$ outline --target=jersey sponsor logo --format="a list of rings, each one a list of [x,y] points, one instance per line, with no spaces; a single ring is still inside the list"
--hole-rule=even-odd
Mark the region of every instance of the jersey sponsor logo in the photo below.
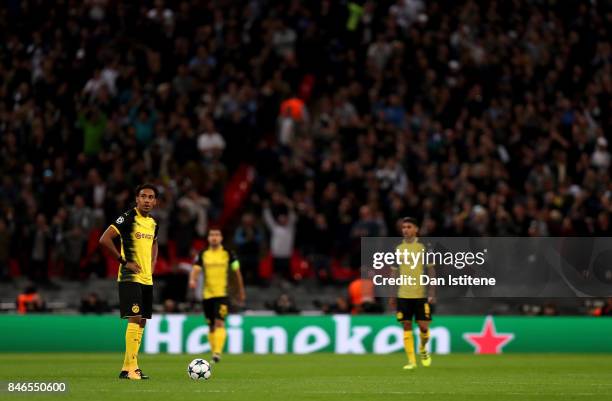
[[[140,232],[136,232],[135,234],[135,238],[138,239],[146,239],[150,240],[153,239],[153,235],[151,234],[142,233]]]
[[[117,224],[122,224],[124,221],[125,220],[123,216],[121,216],[117,218],[116,221]]]

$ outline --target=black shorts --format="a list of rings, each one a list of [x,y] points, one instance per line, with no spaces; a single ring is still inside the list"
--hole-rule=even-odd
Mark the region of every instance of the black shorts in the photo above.
[[[428,303],[426,298],[415,299],[397,298],[397,310],[396,317],[399,322],[412,321],[413,318],[418,321],[431,321],[431,305]]]
[[[204,315],[208,324],[213,325],[217,319],[224,320],[228,313],[228,297],[214,297],[216,298],[203,299],[203,305]]]
[[[152,314],[153,292],[153,285],[146,285],[134,282],[119,282],[118,285],[119,292],[120,310],[121,318],[126,318],[139,316],[146,319],[150,319]]]

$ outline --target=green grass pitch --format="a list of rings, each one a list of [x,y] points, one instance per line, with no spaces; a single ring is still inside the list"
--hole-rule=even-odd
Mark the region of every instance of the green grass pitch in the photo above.
[[[213,377],[208,381],[191,381],[186,374],[187,365],[196,355],[140,355],[140,367],[152,378],[147,381],[118,380],[117,376],[123,359],[123,354],[49,354],[0,354],[0,379],[6,387],[6,381],[66,381],[69,387],[68,394],[10,395],[4,387],[0,392],[0,400],[127,400],[144,399],[148,401],[201,400],[246,400],[250,401],[267,400],[451,400],[455,401],[502,400],[612,400],[612,355],[562,354],[462,355],[434,356],[432,368],[419,367],[416,371],[403,371],[404,358],[403,354],[381,355],[342,355],[322,354],[300,355],[226,355],[221,363],[213,367]]]

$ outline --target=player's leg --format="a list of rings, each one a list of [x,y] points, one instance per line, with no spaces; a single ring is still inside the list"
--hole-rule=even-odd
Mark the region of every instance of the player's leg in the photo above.
[[[125,352],[122,370],[119,376],[121,378],[136,380],[141,380],[141,376],[134,371],[138,368],[137,356],[139,343],[138,337],[140,329],[140,323],[142,319],[142,294],[139,284],[130,282],[120,282],[119,287],[120,309],[121,317],[128,320],[125,336]]]
[[[214,305],[214,299],[205,299],[202,301],[204,316],[206,321],[209,328],[208,338],[210,347],[212,353],[215,348],[215,328]]]
[[[228,312],[228,298],[218,298],[215,303],[215,308],[214,339],[213,358],[213,362],[216,363],[220,361],[221,356],[225,343],[227,336],[225,326],[225,318]]]
[[[408,364],[404,366],[404,369],[409,370],[416,368],[416,359],[413,334],[412,329],[412,318],[413,312],[409,305],[411,300],[399,298],[397,300],[397,310],[396,317],[398,322],[402,323],[404,331],[404,346],[408,362]]]
[[[141,318],[139,322],[138,335],[138,352],[139,352],[141,344],[142,344],[142,339],[146,325],[147,319],[143,317],[144,318]]]
[[[404,346],[408,362],[408,364],[404,366],[404,369],[410,370],[416,368],[416,359],[414,338],[412,328],[412,321],[403,321],[404,335]]]
[[[421,362],[423,366],[427,367],[431,365],[431,354],[427,351],[426,346],[430,338],[430,332],[429,328],[431,321],[431,308],[427,300],[420,300],[416,313],[416,318],[417,324],[419,328],[420,333],[420,337],[419,352],[421,358]]]
[[[139,322],[138,335],[138,347],[136,353],[137,358],[139,350],[142,343],[142,339],[147,320],[151,318],[152,314],[153,294],[153,289],[151,285],[141,285],[142,301],[142,311],[141,318]],[[141,379],[149,379],[149,376],[145,375],[139,367],[137,363],[134,371],[141,376]],[[138,360],[136,357],[136,361]]]

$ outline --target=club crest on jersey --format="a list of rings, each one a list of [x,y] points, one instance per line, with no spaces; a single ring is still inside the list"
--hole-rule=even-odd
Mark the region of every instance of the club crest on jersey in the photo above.
[[[133,305],[131,309],[133,313],[139,313],[140,309],[139,305],[137,304],[133,304]]]
[[[117,218],[116,223],[118,224],[122,224],[124,222],[124,218],[125,217],[121,216]]]

